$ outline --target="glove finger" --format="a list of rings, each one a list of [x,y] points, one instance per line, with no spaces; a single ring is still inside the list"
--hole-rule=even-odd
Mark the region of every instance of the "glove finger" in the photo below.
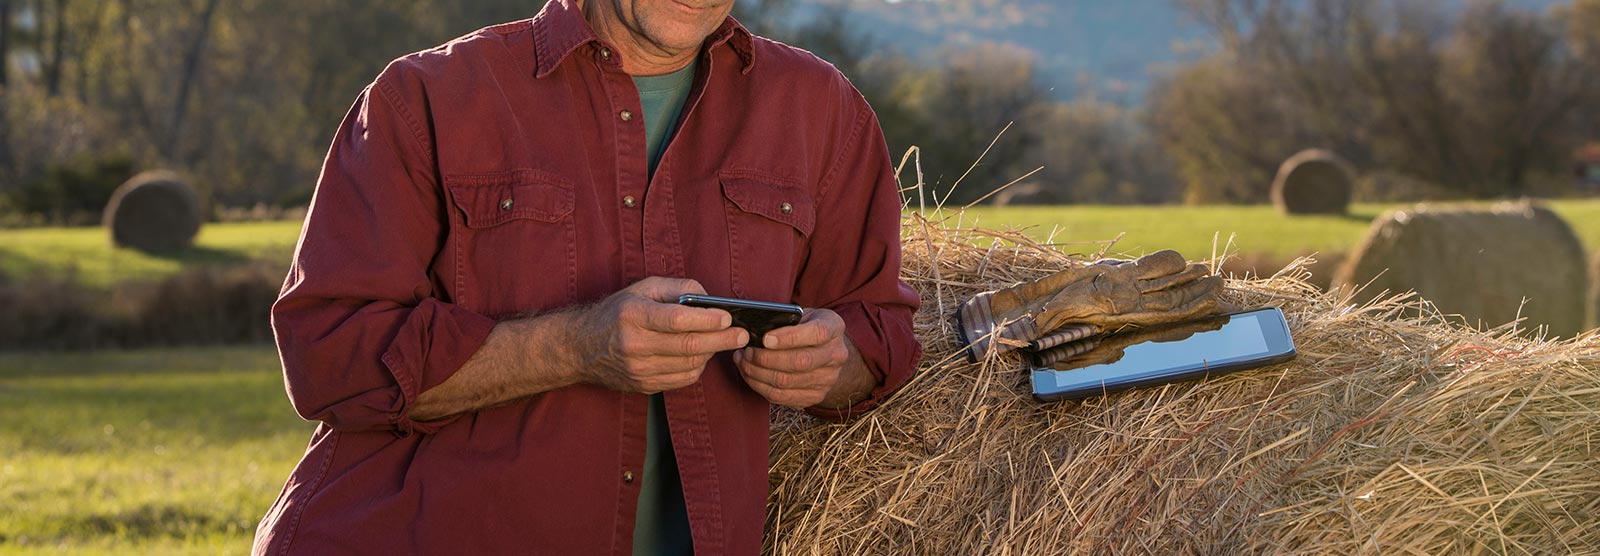
[[[1098,333],[1100,328],[1089,324],[1069,324],[1058,328],[1033,341],[1027,349],[1038,351],[1047,350],[1065,344],[1082,340]]]
[[[1153,279],[1163,276],[1174,274],[1184,271],[1188,265],[1187,260],[1178,252],[1171,250],[1162,250],[1138,258],[1131,266],[1131,271],[1136,279],[1144,280]],[[1128,268],[1127,264],[1114,268]]]
[[[1022,298],[1021,304],[1025,305],[1034,301],[1051,296],[1074,283],[1086,280],[1104,272],[1105,268],[1092,265],[1087,267],[1075,267],[1063,269],[1043,278],[1011,288]]]
[[[1148,293],[1167,289],[1192,282],[1210,275],[1209,269],[1204,264],[1190,264],[1182,271],[1177,273],[1139,281],[1140,293]]]
[[[1218,330],[1227,322],[1223,319],[1200,318],[1196,320],[1176,324],[1156,331],[1140,340],[1144,342],[1169,342],[1182,340],[1199,333]]]
[[[1095,365],[1114,363],[1121,360],[1125,354],[1125,345],[1109,345],[1102,343],[1101,345],[1078,356],[1064,361],[1058,364],[1056,368],[1080,368]]]
[[[1223,290],[1224,282],[1220,276],[1205,276],[1175,287],[1148,292],[1140,297],[1140,309],[1146,311],[1183,311],[1184,307],[1202,300],[1210,300],[1214,303],[1218,294]]]
[[[1057,362],[1076,357],[1095,349],[1099,344],[1099,339],[1087,339],[1062,345],[1034,354],[1033,359],[1036,366],[1043,367],[1051,366]]]
[[[1192,320],[1211,315],[1218,314],[1219,302],[1215,296],[1193,300],[1182,306],[1168,310],[1158,311],[1141,311],[1119,316],[1117,320],[1121,323],[1145,326],[1153,326],[1188,320]]]

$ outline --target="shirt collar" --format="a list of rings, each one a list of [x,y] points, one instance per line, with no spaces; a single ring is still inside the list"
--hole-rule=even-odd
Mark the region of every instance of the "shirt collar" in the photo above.
[[[550,0],[532,22],[535,43],[536,77],[543,78],[556,68],[579,46],[599,40],[584,18],[575,0]],[[754,64],[753,35],[741,24],[730,15],[707,39],[704,48],[707,52],[725,43],[729,45],[740,58],[742,63],[741,74],[749,74]]]

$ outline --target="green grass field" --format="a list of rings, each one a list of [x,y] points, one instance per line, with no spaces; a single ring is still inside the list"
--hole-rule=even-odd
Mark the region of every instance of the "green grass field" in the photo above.
[[[998,229],[1023,228],[1035,239],[1053,238],[1057,243],[1115,239],[1119,233],[1127,233],[1115,246],[1113,251],[1136,255],[1166,248],[1176,249],[1192,259],[1207,258],[1211,254],[1214,240],[1224,244],[1231,237],[1238,252],[1285,260],[1310,253],[1341,253],[1349,251],[1362,239],[1372,220],[1385,212],[1408,205],[1357,204],[1348,216],[1322,216],[1288,217],[1277,214],[1271,206],[1083,206],[972,208],[952,222]],[[1600,199],[1553,201],[1549,206],[1568,221],[1589,252],[1600,247]]]
[[[1114,247],[1114,252],[1136,255],[1164,248],[1176,249],[1193,259],[1210,257],[1214,242],[1225,244],[1232,238],[1234,252],[1280,261],[1311,253],[1345,253],[1360,241],[1373,218],[1400,205],[1355,205],[1350,216],[1284,217],[1268,206],[1081,206],[978,208],[959,213],[950,210],[937,216],[953,226],[979,226],[996,229],[1022,229],[1036,239],[1061,243],[1103,241],[1123,236]],[[159,278],[192,264],[231,264],[262,258],[287,262],[299,233],[299,222],[265,222],[261,223],[210,224],[203,228],[195,249],[175,256],[154,256],[127,249],[112,249],[105,232],[98,228],[47,228],[0,230],[0,273],[21,277],[35,272],[58,273],[73,269],[83,284],[102,288],[123,280]],[[1554,201],[1549,204],[1571,224],[1589,252],[1600,247],[1600,199]],[[1070,250],[1097,251],[1099,245],[1065,247]]]
[[[302,452],[313,426],[295,416],[285,396],[276,355],[269,346],[68,354],[0,354],[0,452],[0,554],[223,554],[247,552],[253,530]],[[1313,251],[1344,252],[1360,239],[1370,219],[1391,206],[1357,206],[1354,217],[1284,218],[1267,207],[1028,207],[972,210],[948,222],[952,225],[1026,229],[1031,236],[1059,242],[1105,240],[1126,232],[1115,250],[1132,255],[1170,246],[1196,258],[1210,255],[1213,235],[1230,236],[1242,252],[1287,257]],[[122,280],[156,278],[192,264],[229,264],[264,257],[286,261],[298,233],[298,222],[207,225],[196,250],[176,257],[156,257],[109,247],[104,232],[96,228],[0,230],[0,270],[13,275],[74,269],[87,285],[106,286]],[[1600,246],[1600,200],[1553,202],[1591,249]]]
[[[107,231],[97,227],[63,228],[29,228],[0,230],[0,273],[12,276],[25,276],[35,273],[75,272],[81,283],[92,287],[103,288],[120,281],[160,278],[193,264],[237,264],[264,257],[278,259],[287,264],[300,230],[299,221],[205,224],[197,238],[195,248],[178,254],[157,256],[130,249],[112,248]]]
[[[302,452],[313,427],[294,414],[285,395],[275,352],[265,346],[71,354],[0,354],[0,462],[0,554],[247,554],[255,524],[267,509]]]

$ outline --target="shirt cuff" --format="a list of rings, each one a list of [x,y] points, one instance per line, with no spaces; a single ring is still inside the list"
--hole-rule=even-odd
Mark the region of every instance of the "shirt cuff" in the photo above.
[[[456,416],[434,421],[413,421],[408,416],[409,408],[421,393],[439,385],[456,373],[485,342],[497,321],[455,305],[444,303],[432,298],[425,298],[412,311],[381,358],[399,386],[403,398],[394,419],[395,435],[405,437],[416,431],[430,435],[460,416]]]
[[[823,419],[842,420],[857,416],[876,407],[908,382],[921,355],[921,347],[913,334],[910,315],[898,315],[886,310],[857,302],[832,309],[845,321],[847,333],[867,368],[877,380],[877,385],[865,399],[847,408],[839,409],[814,406],[806,409],[807,413]]]

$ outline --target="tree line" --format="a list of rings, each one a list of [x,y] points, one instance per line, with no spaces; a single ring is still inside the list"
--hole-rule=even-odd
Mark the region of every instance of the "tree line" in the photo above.
[[[1415,190],[1430,195],[1477,197],[1561,193],[1574,149],[1600,135],[1600,0],[1577,0],[1548,13],[1531,13],[1488,2],[1450,10],[1425,0],[1176,0],[1214,32],[1216,53],[1163,79],[1140,105],[1126,106],[1086,97],[1057,101],[1025,50],[998,45],[945,50],[926,57],[897,52],[856,27],[848,12],[836,10],[796,24],[796,0],[740,0],[735,15],[758,33],[813,50],[849,75],[879,113],[892,153],[916,144],[934,197],[965,205],[1016,179],[1040,200],[1082,203],[1263,202],[1276,165],[1301,148],[1322,147],[1339,152],[1367,175],[1372,196]],[[536,0],[413,1],[349,0],[0,0],[0,125],[0,195],[9,212],[43,213],[55,222],[99,210],[94,204],[134,168],[169,167],[191,173],[215,206],[304,205],[333,132],[357,92],[390,60],[484,26],[529,17],[543,4]]]

